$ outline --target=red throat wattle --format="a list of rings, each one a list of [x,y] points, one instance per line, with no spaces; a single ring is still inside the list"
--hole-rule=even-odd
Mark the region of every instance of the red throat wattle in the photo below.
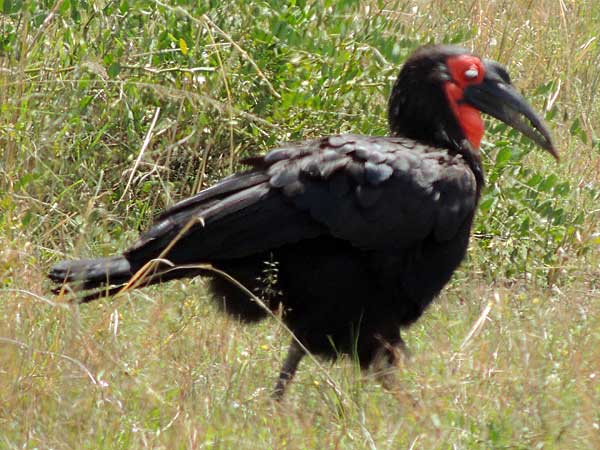
[[[444,84],[444,88],[450,107],[453,112],[462,131],[474,150],[479,149],[484,130],[484,126],[480,111],[473,107],[465,103],[461,102],[464,88],[471,84],[481,83],[485,75],[485,69],[480,59],[471,55],[460,55],[448,58],[447,65],[452,79]]]

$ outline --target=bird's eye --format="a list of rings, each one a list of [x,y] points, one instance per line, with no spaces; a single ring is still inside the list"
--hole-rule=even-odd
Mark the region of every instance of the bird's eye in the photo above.
[[[465,78],[470,79],[475,79],[477,78],[479,74],[478,70],[474,67],[471,67],[464,72]]]

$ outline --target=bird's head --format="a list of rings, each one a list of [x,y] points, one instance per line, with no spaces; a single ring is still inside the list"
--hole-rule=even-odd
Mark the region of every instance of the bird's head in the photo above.
[[[542,120],[512,85],[507,71],[497,62],[479,58],[461,47],[437,45],[421,47],[410,56],[402,68],[390,95],[388,116],[391,133],[401,135],[429,144],[447,147],[462,152],[466,141],[470,144],[470,151],[478,151],[484,129],[481,112],[491,115],[524,134],[558,159],[549,131]]]

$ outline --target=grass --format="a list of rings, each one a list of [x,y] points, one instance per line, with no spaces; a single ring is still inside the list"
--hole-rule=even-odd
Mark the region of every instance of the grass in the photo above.
[[[595,1],[345,2],[279,2],[55,1],[5,0],[0,3],[0,392],[0,448],[341,448],[502,448],[591,449],[600,447],[600,306],[598,260],[599,140],[600,8]],[[80,307],[66,306],[50,295],[43,275],[51,263],[66,257],[105,255],[124,248],[161,208],[236,170],[240,157],[264,151],[280,141],[340,132],[384,134],[386,97],[401,60],[415,47],[425,42],[456,42],[506,64],[517,85],[551,124],[562,158],[560,166],[496,123],[489,124],[484,151],[488,180],[467,261],[441,296],[419,322],[404,333],[414,357],[398,371],[399,387],[390,392],[359,371],[350,359],[321,367],[306,359],[283,404],[270,402],[269,394],[289,337],[273,320],[247,328],[217,313],[201,280],[154,288]]]

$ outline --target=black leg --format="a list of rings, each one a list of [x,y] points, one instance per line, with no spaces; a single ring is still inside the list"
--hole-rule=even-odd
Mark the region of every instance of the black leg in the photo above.
[[[281,369],[277,383],[272,395],[273,398],[277,400],[281,400],[284,394],[287,385],[293,378],[296,372],[298,366],[305,353],[302,348],[295,339],[292,339],[289,349]]]

